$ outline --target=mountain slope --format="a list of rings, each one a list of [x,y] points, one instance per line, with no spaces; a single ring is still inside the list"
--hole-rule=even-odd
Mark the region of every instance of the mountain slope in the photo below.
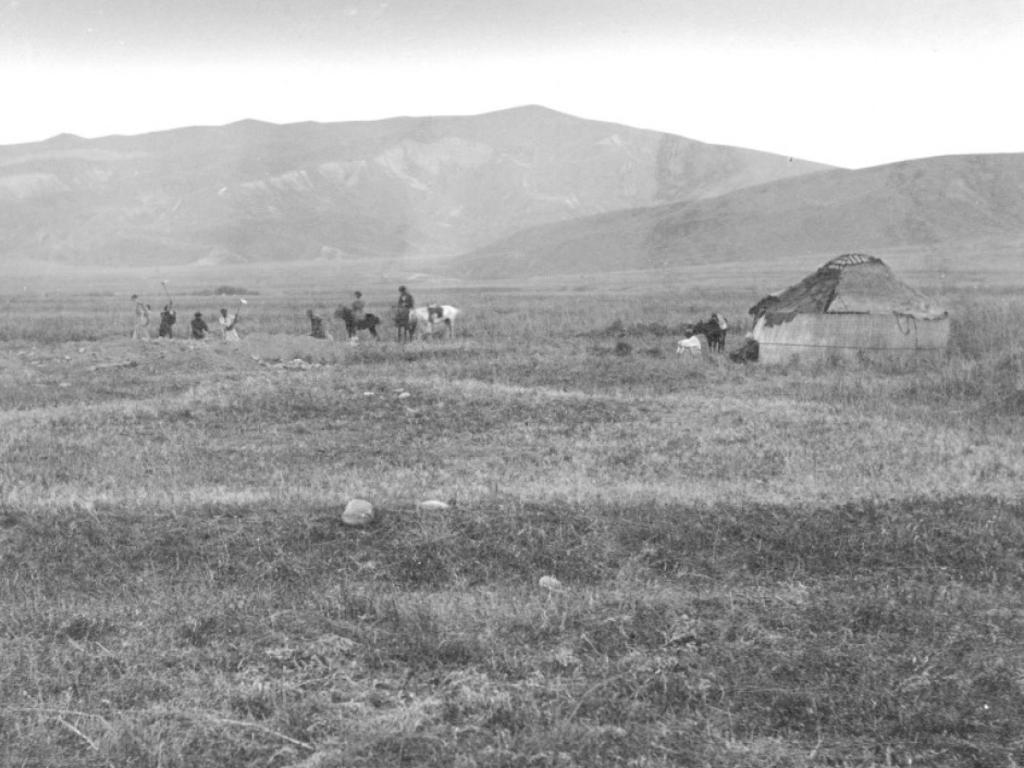
[[[408,118],[356,123],[274,125],[250,120],[222,127],[194,127],[138,136],[114,136],[91,140],[65,135],[35,144],[0,147],[0,256],[106,264],[175,263],[203,260],[284,260],[325,256],[391,257],[406,254],[451,255],[473,249],[523,228],[626,208],[709,198],[750,185],[825,170],[827,166],[744,149],[709,145],[672,135],[581,119],[537,107],[525,107],[477,116]]]
[[[966,243],[1015,244],[1024,242],[1024,154],[937,157],[856,170],[834,170],[746,188],[709,199],[628,210],[526,230],[456,259],[451,268],[461,274],[480,277],[524,277],[532,275],[658,268],[696,263],[754,261],[806,253],[832,254],[909,247],[951,250]]]

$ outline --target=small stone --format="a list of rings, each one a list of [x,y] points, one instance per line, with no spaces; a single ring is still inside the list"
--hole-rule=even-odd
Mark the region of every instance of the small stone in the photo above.
[[[418,509],[425,511],[430,511],[445,510],[449,509],[451,505],[449,503],[439,500],[431,499],[429,500],[420,501],[417,505]]]
[[[562,583],[556,578],[547,574],[539,579],[539,586],[552,592],[562,590]]]
[[[363,499],[352,499],[347,504],[342,514],[342,520],[344,524],[351,526],[364,526],[370,523],[374,518],[374,509],[370,502]]]

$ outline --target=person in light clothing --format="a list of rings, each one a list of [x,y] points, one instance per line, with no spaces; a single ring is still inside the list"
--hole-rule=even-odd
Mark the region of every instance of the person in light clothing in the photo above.
[[[225,341],[236,342],[241,341],[236,328],[238,320],[238,313],[233,314],[229,314],[227,308],[221,308],[220,313],[220,317],[218,320],[222,330],[223,338]]]
[[[355,323],[361,322],[365,317],[365,304],[360,291],[355,291],[354,294],[355,298],[352,303],[351,308]]]
[[[135,293],[130,297],[135,303],[134,311],[135,315],[133,330],[131,339],[145,339],[149,338],[149,334],[148,330],[150,309]]]

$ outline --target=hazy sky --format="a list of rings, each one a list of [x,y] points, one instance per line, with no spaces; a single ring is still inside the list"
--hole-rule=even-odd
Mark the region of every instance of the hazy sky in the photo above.
[[[1024,0],[301,0],[0,0],[0,144],[42,140],[63,131],[88,137],[140,133],[191,125],[218,125],[249,117],[274,122],[370,120],[401,115],[472,114],[535,103],[578,116],[670,132],[707,142],[737,145],[852,167],[941,154],[1024,151]]]

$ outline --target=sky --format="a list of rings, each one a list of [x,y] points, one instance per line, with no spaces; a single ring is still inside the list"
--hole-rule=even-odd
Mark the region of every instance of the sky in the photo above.
[[[470,115],[534,103],[580,117],[667,132],[710,143],[740,146],[852,168],[936,155],[1024,151],[1024,0],[421,0],[0,0],[0,145],[39,141],[64,132],[90,138],[257,119],[275,123],[375,120],[403,115]]]

